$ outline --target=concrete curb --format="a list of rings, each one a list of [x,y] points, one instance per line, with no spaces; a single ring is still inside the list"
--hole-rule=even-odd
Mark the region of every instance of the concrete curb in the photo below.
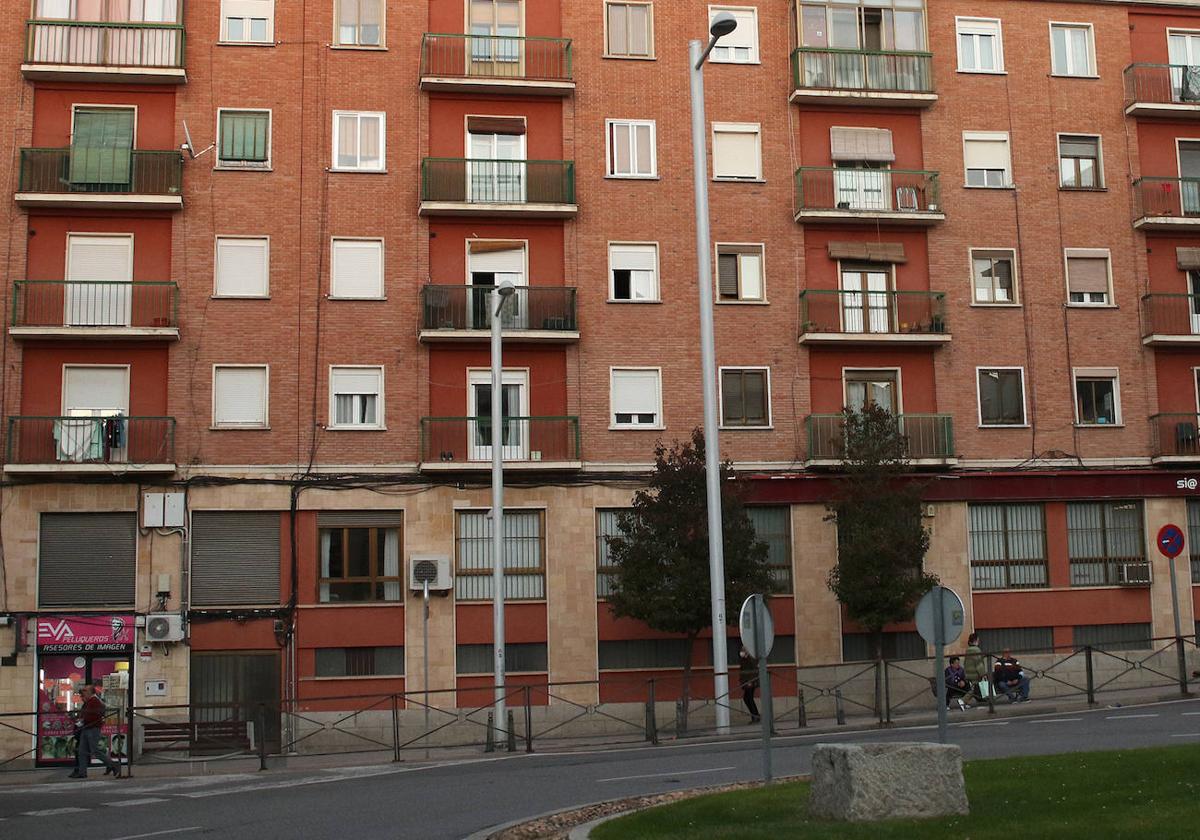
[[[635,812],[639,809],[612,814],[597,818],[572,829],[568,835],[568,840],[589,840],[592,830],[602,824],[628,815]]]

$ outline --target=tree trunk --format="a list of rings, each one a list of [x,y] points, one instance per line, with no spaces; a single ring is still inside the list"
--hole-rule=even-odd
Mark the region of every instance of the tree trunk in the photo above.
[[[679,726],[680,734],[685,734],[688,730],[688,723],[690,700],[690,684],[695,642],[699,633],[693,632],[687,635],[686,656],[684,666],[681,699],[682,705]]]

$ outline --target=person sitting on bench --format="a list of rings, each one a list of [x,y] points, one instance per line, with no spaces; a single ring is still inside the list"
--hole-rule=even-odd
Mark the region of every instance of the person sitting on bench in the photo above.
[[[966,699],[971,697],[971,686],[958,656],[952,656],[949,661],[949,665],[945,669],[946,695],[946,707],[950,708],[952,702],[956,700],[960,709],[964,710],[969,707]]]
[[[1018,660],[1011,655],[1011,651],[1006,648],[996,662],[993,671],[993,684],[997,693],[1005,693],[1011,702],[1029,702],[1030,680],[1025,674]]]

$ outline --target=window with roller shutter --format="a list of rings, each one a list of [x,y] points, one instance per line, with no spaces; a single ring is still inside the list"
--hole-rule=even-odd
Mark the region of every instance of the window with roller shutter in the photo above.
[[[216,606],[269,605],[280,604],[281,514],[275,511],[193,511],[191,517],[191,568],[190,572],[191,602],[195,607]]]
[[[769,384],[769,368],[722,368],[720,373],[721,407],[721,425],[733,427],[770,427]]]
[[[273,41],[274,0],[221,0],[221,41],[231,43],[252,43],[269,44]]]
[[[756,123],[712,123],[713,136],[712,141],[713,152],[712,175],[715,180],[761,180],[762,174],[760,140],[760,125]]]
[[[661,371],[657,368],[611,368],[611,419],[613,428],[653,428],[662,426],[661,391]]]
[[[1108,249],[1065,249],[1065,255],[1069,303],[1075,305],[1107,305],[1111,303],[1110,255]]]
[[[40,517],[38,543],[38,605],[42,608],[77,607],[132,607],[135,603],[137,535],[137,516],[135,512],[114,513],[42,513]]]
[[[330,368],[330,411],[328,429],[384,429],[383,370],[382,366],[335,366]]]
[[[721,38],[711,52],[710,61],[716,63],[733,63],[754,64],[759,62],[757,9],[753,7],[739,7],[709,6],[709,24],[718,14],[727,13],[735,18],[737,25],[733,31]]]
[[[384,298],[383,271],[383,239],[365,239],[333,238],[332,243],[330,297],[336,299],[378,300]]]
[[[269,380],[268,365],[215,365],[213,369],[213,426],[219,428],[267,428],[269,424],[268,398]]]
[[[658,300],[658,243],[609,243],[610,284],[610,301],[634,301],[653,302]]]
[[[270,169],[271,129],[271,111],[262,109],[247,110],[218,109],[217,166],[224,168]]]
[[[218,236],[216,242],[214,297],[260,298],[269,296],[269,239],[265,237],[240,237]]]
[[[1006,188],[1012,186],[1012,174],[1009,137],[1008,132],[963,132],[965,178],[966,187],[989,188]]]
[[[759,302],[764,299],[763,262],[763,245],[721,244],[716,246],[717,252],[717,269],[718,299],[723,302],[733,302],[738,301]]]

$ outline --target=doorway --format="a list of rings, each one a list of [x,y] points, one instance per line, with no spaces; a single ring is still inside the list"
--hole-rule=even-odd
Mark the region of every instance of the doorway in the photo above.
[[[133,237],[69,234],[67,249],[67,283],[64,295],[64,325],[69,326],[130,326],[132,310],[132,285]]]
[[[191,660],[190,704],[192,720],[201,722],[250,721],[258,728],[260,712],[265,714],[265,737],[268,752],[279,752],[281,748],[280,655],[275,651],[241,651],[237,652],[192,652]],[[254,747],[258,746],[260,733],[254,732]]]
[[[501,416],[502,459],[507,460],[529,460],[529,432],[528,371],[504,370],[502,374]],[[492,388],[490,370],[472,370],[468,376],[468,434],[469,458],[473,461],[490,461],[492,457],[491,432]]]

